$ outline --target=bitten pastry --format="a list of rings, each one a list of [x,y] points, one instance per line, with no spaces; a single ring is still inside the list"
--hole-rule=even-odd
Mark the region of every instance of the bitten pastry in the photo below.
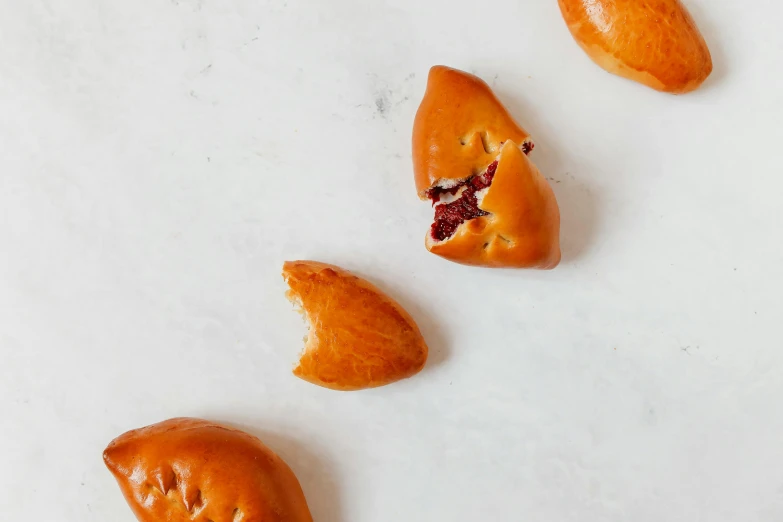
[[[516,123],[485,82],[473,75],[443,66],[435,66],[430,71],[426,93],[417,112],[413,132],[413,158],[416,187],[420,198],[431,202],[435,209],[435,217],[425,240],[426,249],[453,262],[477,266],[552,269],[559,263],[561,256],[559,242],[560,218],[559,209],[551,187],[527,156],[534,148],[528,133]]]
[[[338,267],[312,261],[294,261],[284,263],[283,276],[289,287],[287,297],[300,307],[310,327],[304,351],[294,372],[296,376],[314,384],[335,390],[348,391],[382,386],[414,375],[424,367],[428,354],[428,348],[414,320],[401,306],[370,283]]]
[[[117,480],[128,503],[140,522],[253,522],[257,521],[284,522],[313,522],[299,482],[287,464],[256,438],[243,432],[194,418],[177,418],[125,433],[111,442],[104,452],[104,461]]]
[[[712,71],[712,62],[709,50],[693,19],[679,0],[558,0],[564,19],[575,40],[596,63],[609,72],[638,82],[657,90],[677,94],[686,93],[699,87]]]

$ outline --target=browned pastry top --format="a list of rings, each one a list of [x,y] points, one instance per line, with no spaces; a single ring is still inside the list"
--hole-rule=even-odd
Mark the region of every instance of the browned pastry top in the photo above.
[[[337,390],[355,390],[380,386],[414,375],[422,369],[427,359],[428,348],[414,320],[401,306],[370,283],[339,267],[312,261],[285,262],[283,275],[290,288],[288,297],[301,306],[310,324],[310,329],[304,352],[294,372],[298,377],[318,385]]]
[[[413,128],[412,149],[416,187],[420,197],[426,200],[426,191],[440,180],[461,179],[484,171],[497,155],[502,143],[509,140],[521,146],[528,141],[529,134],[517,124],[484,81],[473,75],[444,66],[433,66],[430,71],[425,96],[417,112]]]
[[[287,464],[256,438],[237,430],[224,427],[200,419],[178,418],[125,433],[110,443],[104,453],[105,463],[117,480],[127,501],[138,519],[144,522],[313,522],[304,495],[297,479]]]
[[[427,250],[455,262],[474,266],[547,269],[555,267],[561,259],[559,240],[560,216],[556,198],[548,183],[526,155],[534,148],[528,133],[516,123],[485,82],[473,75],[443,66],[431,68],[426,92],[416,115],[413,132],[413,156],[416,187],[421,199],[431,199],[436,217],[425,239]]]
[[[639,82],[658,90],[673,93],[684,93],[694,90],[708,77],[712,70],[711,56],[706,43],[689,13],[679,0],[559,0],[561,11],[569,29],[577,42],[597,64],[608,71]]]
[[[502,148],[498,158],[497,169],[492,182],[479,206],[488,214],[468,221],[458,228],[453,236],[443,241],[435,241],[427,234],[426,246],[433,253],[462,264],[490,267],[529,268],[551,269],[558,265],[561,258],[559,242],[560,217],[557,202],[550,186],[527,156],[513,142],[507,142]]]

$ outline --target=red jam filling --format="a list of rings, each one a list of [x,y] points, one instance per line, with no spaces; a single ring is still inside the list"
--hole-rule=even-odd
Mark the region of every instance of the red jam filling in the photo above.
[[[522,152],[526,155],[528,155],[534,150],[535,146],[533,142],[524,142],[521,147]],[[502,141],[498,144],[502,147],[502,145],[506,142]]]
[[[426,193],[435,205],[440,199],[441,195],[448,193],[455,196],[462,188],[463,190],[459,198],[452,202],[435,206],[435,217],[431,229],[431,235],[434,240],[441,241],[452,236],[460,225],[466,221],[490,214],[479,208],[476,193],[490,186],[499,162],[494,161],[484,174],[473,176],[453,187],[449,188],[434,187]]]

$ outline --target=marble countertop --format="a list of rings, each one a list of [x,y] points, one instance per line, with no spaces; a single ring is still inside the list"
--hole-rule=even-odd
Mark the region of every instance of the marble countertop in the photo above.
[[[680,97],[665,95],[604,73],[572,41],[554,0],[445,1],[266,0],[4,1],[0,23],[0,501],[7,520],[130,522],[134,519],[100,456],[107,442],[123,431],[177,416],[196,416],[236,424],[261,437],[291,465],[303,485],[316,522],[545,521],[717,522],[783,521],[783,335],[783,226],[781,161],[783,90],[781,2],[685,0],[711,47],[715,71],[700,91]],[[416,197],[411,170],[410,128],[431,65],[440,63],[474,72],[488,81],[537,144],[531,157],[553,186],[561,208],[563,263],[552,272],[484,270],[453,265],[426,252],[423,242],[433,211]],[[429,364],[419,376],[366,393],[335,393],[291,376],[306,328],[284,296],[282,261],[299,257],[335,263],[367,277],[404,304],[418,322],[431,348]]]

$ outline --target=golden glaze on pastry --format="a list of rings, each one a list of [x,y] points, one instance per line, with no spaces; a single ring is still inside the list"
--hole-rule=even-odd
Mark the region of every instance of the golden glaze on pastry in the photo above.
[[[413,161],[416,186],[420,198],[427,199],[427,190],[442,180],[461,180],[472,174],[482,173],[495,158],[502,142],[510,140],[520,146],[528,142],[527,147],[532,148],[528,133],[516,123],[485,82],[476,76],[444,66],[433,66],[429,73],[427,90],[417,112],[413,129]]]
[[[220,426],[201,419],[176,418],[123,434],[110,443],[104,452],[104,461],[115,477],[129,505],[140,522],[313,522],[304,495],[297,479],[287,464],[256,438],[241,431]]]
[[[447,259],[464,264],[491,267],[511,267],[551,269],[560,262],[559,233],[560,219],[558,206],[551,188],[532,162],[514,143],[508,141],[502,146],[493,180],[480,203],[480,208],[489,214],[464,222],[450,238],[443,241],[435,241],[429,233],[426,239],[426,246],[432,252]]]
[[[428,250],[451,261],[476,266],[551,269],[559,263],[561,256],[559,244],[560,217],[557,202],[549,184],[527,157],[533,146],[528,133],[515,122],[485,82],[473,75],[443,66],[431,68],[426,92],[416,116],[413,132],[413,154],[416,188],[421,198],[431,200],[435,209],[435,219],[424,241]]]
[[[370,283],[339,267],[312,261],[294,261],[284,263],[283,276],[290,289],[287,294],[290,300],[300,305],[310,325],[310,329],[303,355],[294,371],[295,375],[309,382],[331,389],[346,391],[382,386],[414,375],[424,367],[428,354],[428,348],[414,320],[401,306]]]
[[[607,71],[638,82],[658,90],[676,94],[689,92],[699,87],[712,71],[711,55],[705,41],[689,13],[679,0],[559,0],[561,11],[568,27],[577,42],[596,63]]]

